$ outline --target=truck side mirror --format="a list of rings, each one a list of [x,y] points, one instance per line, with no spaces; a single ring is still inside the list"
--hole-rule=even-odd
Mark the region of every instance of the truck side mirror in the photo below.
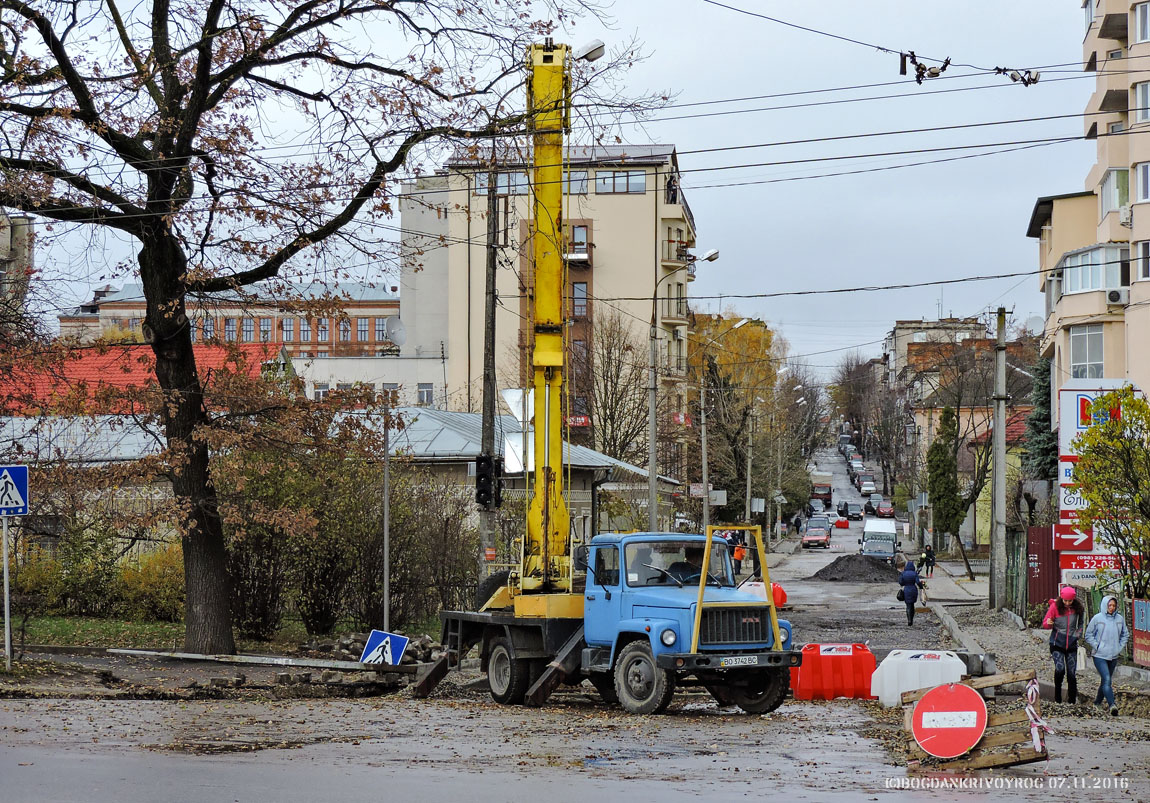
[[[862,545],[861,544],[863,543],[862,539],[858,539],[858,544]]]
[[[588,567],[589,555],[589,547],[586,545],[582,545],[577,547],[574,553],[574,562],[576,570],[586,571]]]

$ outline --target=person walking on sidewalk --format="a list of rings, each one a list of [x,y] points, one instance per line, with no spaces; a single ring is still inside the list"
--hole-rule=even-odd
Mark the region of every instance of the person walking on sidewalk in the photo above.
[[[899,577],[901,599],[905,602],[908,626],[912,626],[915,613],[915,607],[918,599],[919,589],[922,585],[922,581],[912,561],[908,561]]]
[[[1095,707],[1100,705],[1104,698],[1109,705],[1111,715],[1115,716],[1119,714],[1112,685],[1113,674],[1120,655],[1130,637],[1124,618],[1118,611],[1117,599],[1113,596],[1105,596],[1102,601],[1102,610],[1093,617],[1086,629],[1085,639],[1092,649],[1092,658],[1100,678],[1100,685],[1094,703]]]
[[[1078,643],[1082,634],[1085,612],[1081,602],[1076,599],[1076,590],[1070,586],[1064,586],[1060,591],[1059,598],[1051,601],[1042,624],[1043,629],[1050,629],[1049,649],[1054,666],[1054,679],[1055,701],[1061,703],[1063,679],[1067,681],[1068,692],[1067,701],[1072,704],[1077,703],[1077,659]]]
[[[924,576],[928,578],[933,577],[933,572],[936,560],[934,551],[932,545],[925,546],[920,563]]]

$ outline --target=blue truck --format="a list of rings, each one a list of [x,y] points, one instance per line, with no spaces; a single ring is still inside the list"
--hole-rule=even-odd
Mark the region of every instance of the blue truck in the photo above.
[[[477,646],[493,700],[502,704],[541,705],[559,684],[577,685],[587,678],[605,700],[636,714],[659,713],[670,703],[677,687],[702,686],[722,705],[736,705],[749,713],[765,713],[781,705],[789,689],[790,668],[800,665],[802,652],[792,649],[791,623],[779,619],[773,602],[738,587],[726,540],[697,534],[635,533],[598,535],[576,552],[574,565],[585,572],[585,580],[572,588],[578,605],[566,610],[583,616],[557,615],[565,601],[524,599],[522,609],[488,606],[476,612],[448,611],[441,613],[445,654],[439,678]],[[416,695],[431,691],[424,682]],[[492,585],[509,582],[505,575]],[[771,588],[767,573],[764,588]]]

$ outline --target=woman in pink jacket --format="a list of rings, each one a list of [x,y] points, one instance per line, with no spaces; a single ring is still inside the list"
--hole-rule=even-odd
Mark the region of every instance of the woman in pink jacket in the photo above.
[[[1083,632],[1085,611],[1081,603],[1076,598],[1076,590],[1070,586],[1064,586],[1060,591],[1059,598],[1051,601],[1050,606],[1043,621],[1043,628],[1052,630],[1049,641],[1050,651],[1055,670],[1054,676],[1055,702],[1062,703],[1062,685],[1064,676],[1067,682],[1068,692],[1067,701],[1072,704],[1077,702],[1077,680],[1076,675],[1078,642]]]

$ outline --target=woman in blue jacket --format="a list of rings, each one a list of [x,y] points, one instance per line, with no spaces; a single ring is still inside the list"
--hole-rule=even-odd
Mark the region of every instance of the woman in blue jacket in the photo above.
[[[919,588],[922,582],[913,562],[908,561],[900,576],[898,581],[904,596],[903,600],[906,606],[908,626],[912,626],[914,617]]]
[[[1085,638],[1092,649],[1092,658],[1100,678],[1100,686],[1094,702],[1095,706],[1101,705],[1104,697],[1110,708],[1110,713],[1116,717],[1119,713],[1112,686],[1112,677],[1120,655],[1130,637],[1124,618],[1117,611],[1118,606],[1116,598],[1112,596],[1105,596],[1102,601],[1102,610],[1091,619],[1086,629]]]

